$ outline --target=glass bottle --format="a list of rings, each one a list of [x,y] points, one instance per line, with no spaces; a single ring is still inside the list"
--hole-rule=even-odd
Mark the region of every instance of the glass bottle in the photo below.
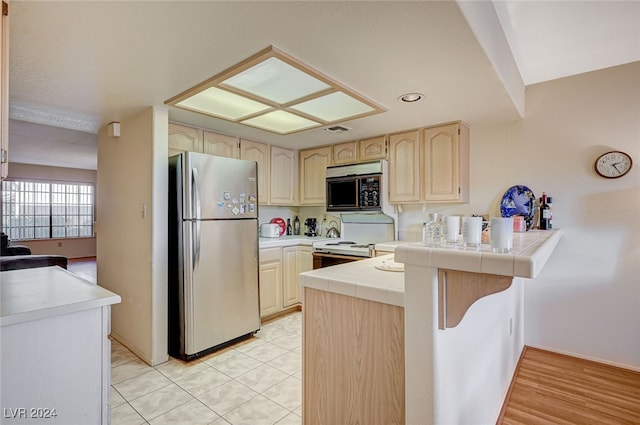
[[[291,219],[289,218],[287,218],[286,235],[290,235],[292,234]]]
[[[541,201],[539,212],[539,229],[544,230],[550,230],[550,225],[551,211],[549,206],[547,203],[547,196],[545,192],[543,192],[540,203]]]
[[[423,237],[424,245],[430,247],[437,247],[441,246],[442,242],[442,226],[438,218],[438,213],[428,213],[428,221],[424,223],[423,230],[424,234]]]
[[[300,235],[300,221],[298,217],[299,216],[295,216],[293,228],[293,234],[296,235]]]

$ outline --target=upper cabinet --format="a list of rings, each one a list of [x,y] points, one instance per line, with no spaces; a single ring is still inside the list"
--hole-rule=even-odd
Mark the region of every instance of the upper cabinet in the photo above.
[[[427,202],[468,202],[469,198],[469,129],[462,121],[448,124],[423,129],[421,156],[423,175],[422,181],[423,185],[422,198]]]
[[[387,155],[387,149],[386,136],[381,136],[372,138],[360,140],[358,142],[358,162],[364,162],[382,159],[386,159]]]
[[[333,159],[332,161],[333,165],[338,165],[354,163],[357,161],[357,156],[358,152],[357,147],[357,141],[352,141],[333,145]]]
[[[300,205],[326,205],[326,167],[332,165],[332,146],[325,146],[323,147],[301,150],[299,152],[299,171]]]
[[[455,122],[392,135],[389,139],[389,181],[390,189],[389,200],[393,203],[410,203],[414,202],[433,203],[459,203],[468,202],[469,192],[469,129],[463,122]]]
[[[419,154],[420,144],[420,132],[417,130],[389,135],[389,202],[396,203],[416,202],[420,201],[420,191],[419,187],[420,175],[420,158]]]
[[[235,137],[204,130],[203,133],[203,148],[202,152],[206,154],[231,158],[239,158],[239,139]]]
[[[258,173],[258,200],[259,204],[266,204],[270,203],[270,149],[269,145],[242,139],[240,141],[240,159],[253,161],[257,161]]]
[[[297,158],[296,151],[275,146],[271,146],[271,159],[270,164],[271,168],[270,191],[270,203],[274,205],[294,205],[296,202],[296,162]]]
[[[337,165],[348,164],[360,162],[365,162],[383,159],[387,158],[387,151],[386,136],[380,136],[372,138],[356,141],[346,142],[332,145],[332,164]]]
[[[6,178],[8,174],[8,134],[9,100],[8,84],[9,74],[9,31],[8,0],[2,0],[2,14],[0,22],[0,116],[0,179]]]
[[[168,140],[168,152],[170,157],[186,151],[198,152],[202,152],[203,146],[203,130],[201,129],[190,127],[173,123],[170,122],[168,126],[169,135]]]

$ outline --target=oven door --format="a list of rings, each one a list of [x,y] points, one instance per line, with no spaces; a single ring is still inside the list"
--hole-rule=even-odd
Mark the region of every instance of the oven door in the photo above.
[[[355,256],[351,256],[339,254],[324,253],[318,252],[313,252],[313,269],[316,269],[346,263],[361,260],[368,258],[369,257]]]
[[[359,210],[359,204],[360,193],[359,186],[359,179],[355,176],[349,176],[345,177],[326,178],[326,198],[327,200],[326,211],[342,211]]]

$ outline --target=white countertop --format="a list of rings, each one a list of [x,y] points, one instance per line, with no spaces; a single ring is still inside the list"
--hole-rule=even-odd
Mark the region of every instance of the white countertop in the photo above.
[[[563,233],[562,230],[532,230],[524,233],[514,233],[513,246],[511,253],[493,253],[489,244],[482,244],[479,249],[468,249],[461,246],[432,248],[426,247],[420,242],[398,245],[395,251],[395,261],[409,265],[413,265],[471,272],[530,278],[535,278],[540,272],[553,252]]]
[[[327,240],[327,238],[319,237],[312,237],[301,235],[287,235],[276,238],[267,238],[259,237],[259,248],[261,249],[265,248],[282,247],[300,245],[307,246],[311,246],[313,242],[318,241]]]
[[[393,255],[389,255],[351,262],[305,272],[299,275],[299,282],[301,286],[317,289],[368,300],[403,307],[404,303],[404,272],[379,270],[376,265],[393,264]]]
[[[60,267],[54,266],[0,272],[0,326],[6,326],[99,307],[114,304],[121,302],[120,296],[113,293]]]

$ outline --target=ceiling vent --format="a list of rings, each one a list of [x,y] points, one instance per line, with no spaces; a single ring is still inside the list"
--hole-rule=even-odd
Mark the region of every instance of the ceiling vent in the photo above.
[[[334,134],[340,134],[348,131],[352,129],[349,128],[344,126],[339,125],[333,126],[324,129],[327,131]]]

